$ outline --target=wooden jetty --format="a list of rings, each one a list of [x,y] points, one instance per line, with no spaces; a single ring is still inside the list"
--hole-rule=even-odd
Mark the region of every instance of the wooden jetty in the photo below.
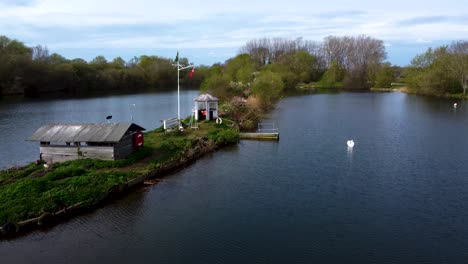
[[[275,123],[259,123],[258,126],[257,132],[245,133],[240,133],[240,139],[244,139],[263,140],[279,140],[279,132],[277,127]]]
[[[249,133],[240,133],[240,139],[249,139],[268,140],[279,140],[279,133],[277,132],[253,132]]]

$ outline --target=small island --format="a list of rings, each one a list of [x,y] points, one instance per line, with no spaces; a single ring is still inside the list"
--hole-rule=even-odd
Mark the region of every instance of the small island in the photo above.
[[[227,119],[220,124],[206,120],[199,123],[197,129],[189,129],[190,117],[182,122],[188,127],[182,131],[177,130],[167,131],[162,127],[144,134],[145,138],[144,146],[132,153],[128,158],[114,161],[84,158],[70,161],[55,163],[45,166],[41,163],[32,163],[27,166],[0,171],[0,184],[1,188],[0,203],[0,236],[19,234],[45,224],[51,224],[81,212],[94,208],[133,187],[143,185],[146,181],[163,177],[167,173],[185,166],[201,156],[223,146],[237,143],[239,139],[239,133],[233,122]]]

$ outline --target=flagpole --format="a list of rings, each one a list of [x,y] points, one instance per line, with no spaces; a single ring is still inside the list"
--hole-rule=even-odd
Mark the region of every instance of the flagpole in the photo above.
[[[178,117],[179,129],[181,129],[180,108],[180,77],[179,71],[182,70],[190,68],[194,69],[195,65],[191,64],[192,65],[184,66],[180,65],[179,60],[179,53],[177,50],[177,54],[176,59],[177,63],[176,65],[172,64],[177,67],[177,99]]]
[[[180,69],[179,58],[177,58],[177,89],[178,87],[177,93],[178,99],[177,103],[178,109],[178,119],[179,125],[178,123],[179,130],[181,125],[180,116],[180,94],[179,73]],[[177,54],[178,56],[178,51]]]

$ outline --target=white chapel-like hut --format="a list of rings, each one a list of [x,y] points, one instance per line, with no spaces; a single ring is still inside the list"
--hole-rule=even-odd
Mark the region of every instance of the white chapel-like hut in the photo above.
[[[142,132],[144,128],[133,123],[69,123],[65,124],[50,124],[40,127],[27,141],[40,141],[40,159],[47,162],[57,162],[85,158],[89,158],[109,160],[124,159],[136,149],[143,146],[144,138]]]
[[[218,103],[219,99],[209,94],[203,94],[193,99],[195,100],[195,106],[193,110],[195,116],[195,120],[214,120],[218,118]]]

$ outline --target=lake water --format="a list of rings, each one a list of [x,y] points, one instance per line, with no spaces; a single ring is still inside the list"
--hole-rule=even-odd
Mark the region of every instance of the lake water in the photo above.
[[[177,116],[177,92],[168,92],[88,98],[58,99],[48,100],[4,99],[0,101],[0,170],[17,165],[23,165],[39,159],[39,142],[25,142],[40,126],[50,123],[95,122],[107,122],[106,117],[112,115],[111,122],[130,122],[133,114],[133,122],[149,130],[162,126],[161,120]],[[191,111],[194,105],[193,99],[198,95],[198,91],[192,90],[190,91],[181,91],[180,95],[181,117],[184,118],[191,115]]]
[[[223,149],[204,157],[188,167],[163,179],[159,184],[139,189],[109,205],[46,230],[40,230],[14,240],[0,241],[0,263],[367,263],[468,263],[468,105],[461,101],[454,110],[452,101],[425,98],[398,93],[343,93],[338,94],[321,94],[288,98],[281,101],[271,117],[280,128],[281,138],[279,142],[259,141],[242,141],[239,145]],[[96,100],[105,110],[113,102]],[[349,138],[356,142],[352,151],[345,145]]]

